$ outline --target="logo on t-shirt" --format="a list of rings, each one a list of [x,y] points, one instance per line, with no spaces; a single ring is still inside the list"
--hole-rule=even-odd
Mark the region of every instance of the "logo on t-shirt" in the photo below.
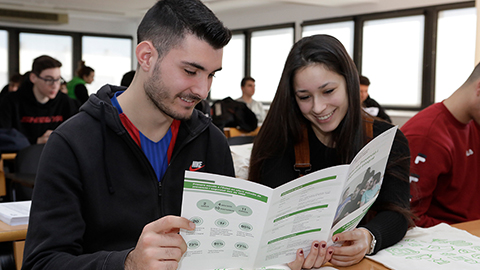
[[[466,155],[467,157],[473,155],[474,153],[472,149],[470,149],[466,151]]]
[[[189,169],[191,171],[197,171],[204,167],[206,165],[203,165],[203,161],[193,161]]]
[[[421,162],[426,162],[426,155],[422,154],[423,153],[418,153],[417,157],[415,158],[415,162],[413,163],[418,164]]]

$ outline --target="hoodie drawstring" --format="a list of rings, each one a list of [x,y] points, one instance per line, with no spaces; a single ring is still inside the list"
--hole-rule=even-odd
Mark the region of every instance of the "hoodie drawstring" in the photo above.
[[[105,104],[102,100],[100,103],[101,107],[101,115],[100,119],[101,123],[101,129],[103,145],[103,159],[105,174],[107,186],[110,194],[113,194],[115,191],[113,187],[108,167],[108,164],[106,156],[106,145],[107,141],[106,136],[106,130],[105,109]]]

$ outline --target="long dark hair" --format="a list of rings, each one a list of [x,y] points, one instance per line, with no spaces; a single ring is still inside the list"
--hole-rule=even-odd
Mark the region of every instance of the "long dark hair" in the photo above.
[[[327,35],[317,35],[303,38],[294,45],[287,58],[285,65],[274,99],[271,104],[270,109],[255,141],[251,156],[250,163],[249,179],[256,182],[260,181],[262,164],[265,160],[284,153],[289,142],[294,144],[300,141],[302,136],[301,129],[302,124],[310,125],[309,121],[302,115],[295,98],[294,87],[294,77],[299,70],[311,65],[321,64],[326,68],[344,77],[348,99],[348,107],[346,115],[339,125],[332,133],[332,140],[340,163],[349,163],[364,144],[365,138],[362,122],[363,111],[360,106],[359,85],[359,76],[355,65],[342,44],[334,37]]]

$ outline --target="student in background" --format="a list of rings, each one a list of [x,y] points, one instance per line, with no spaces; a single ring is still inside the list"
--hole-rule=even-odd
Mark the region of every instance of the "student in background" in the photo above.
[[[176,269],[187,245],[178,233],[180,229],[192,230],[196,226],[187,219],[180,217],[185,170],[234,176],[233,162],[227,141],[223,133],[211,123],[211,119],[194,110],[195,105],[207,96],[215,73],[222,68],[223,47],[230,41],[231,33],[200,0],[159,0],[146,13],[137,30],[138,42],[135,52],[138,63],[135,77],[128,88],[105,85],[82,106],[79,113],[53,132],[42,153],[36,180],[25,247],[23,269],[76,269]]]
[[[49,56],[44,55],[34,59],[31,72],[26,76],[28,76],[17,91],[7,95],[0,105],[0,127],[5,128],[15,128],[26,136],[29,140],[31,144],[43,144],[47,142],[52,131],[62,123],[77,112],[78,106],[66,95],[59,92],[61,80],[60,68],[62,64],[57,60]]]
[[[371,115],[374,116],[378,117],[390,123],[392,123],[391,119],[390,118],[386,113],[383,107],[377,102],[369,96],[368,91],[370,83],[370,80],[366,77],[361,75],[360,78],[360,97],[364,110]]]
[[[95,71],[90,67],[85,65],[84,61],[79,62],[79,67],[77,71],[77,75],[72,80],[67,83],[68,94],[70,98],[74,99],[79,100],[81,104],[85,103],[89,96],[88,91],[85,85],[94,82]]]
[[[416,224],[421,227],[430,227],[443,222],[450,224],[480,219],[480,204],[478,197],[480,189],[480,65],[477,65],[467,80],[449,97],[443,101],[434,104],[419,112],[403,125],[401,129],[408,139],[411,153],[411,208],[418,217]]]
[[[269,112],[256,138],[251,154],[249,180],[275,188],[300,176],[300,172],[294,169],[295,157],[294,144],[306,144],[310,151],[311,172],[336,165],[350,163],[359,150],[371,139],[367,135],[367,129],[373,129],[373,138],[393,126],[389,123],[372,119],[362,111],[359,95],[359,78],[355,65],[341,43],[333,37],[326,35],[317,35],[303,38],[294,45],[288,56],[277,91]],[[366,255],[373,254],[396,243],[403,238],[408,228],[412,223],[409,210],[409,149],[406,139],[401,132],[397,131],[387,165],[385,176],[379,196],[365,217],[356,229],[334,235],[332,241],[344,244],[326,248],[326,242],[312,239],[312,251],[319,256],[303,258],[300,249],[297,253],[297,259],[289,265],[293,269],[319,267],[328,261],[337,266],[348,266],[359,262]]]
[[[120,85],[122,86],[129,87],[135,75],[135,70],[131,70],[133,71],[126,72],[122,77],[122,79]]]
[[[8,93],[9,93],[17,91],[22,81],[22,77],[20,74],[16,73],[9,77],[9,83],[6,85],[4,87],[0,93],[0,105],[2,100]]]
[[[257,101],[252,98],[255,93],[255,80],[251,77],[246,77],[241,80],[241,84],[242,96],[236,100],[247,104],[247,107],[254,112],[257,118],[258,123],[262,123],[264,119],[266,114],[264,109],[263,108],[262,103]]]

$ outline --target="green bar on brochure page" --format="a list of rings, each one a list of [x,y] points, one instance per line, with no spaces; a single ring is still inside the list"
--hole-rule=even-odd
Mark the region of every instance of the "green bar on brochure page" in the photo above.
[[[253,199],[264,202],[268,202],[268,197],[251,191],[236,188],[232,187],[213,184],[207,183],[192,182],[188,181],[184,181],[184,188],[189,189],[206,191],[222,193],[245,197]]]
[[[333,180],[337,178],[337,176],[335,175],[333,176],[327,177],[319,179],[318,179],[314,181],[309,182],[303,185],[298,186],[292,189],[288,190],[281,194],[281,196],[284,196],[289,194],[293,192],[301,189],[312,185],[315,184],[326,181],[331,180]]]
[[[274,239],[268,242],[268,244],[272,244],[279,241],[294,237],[305,234],[310,233],[321,231],[321,228],[317,228],[319,229],[315,229],[299,232]]]
[[[315,206],[313,207],[304,209],[291,213],[284,215],[278,218],[273,221],[274,223],[282,220],[295,215],[310,211],[320,209],[329,207],[328,206],[328,204],[323,205]]]

